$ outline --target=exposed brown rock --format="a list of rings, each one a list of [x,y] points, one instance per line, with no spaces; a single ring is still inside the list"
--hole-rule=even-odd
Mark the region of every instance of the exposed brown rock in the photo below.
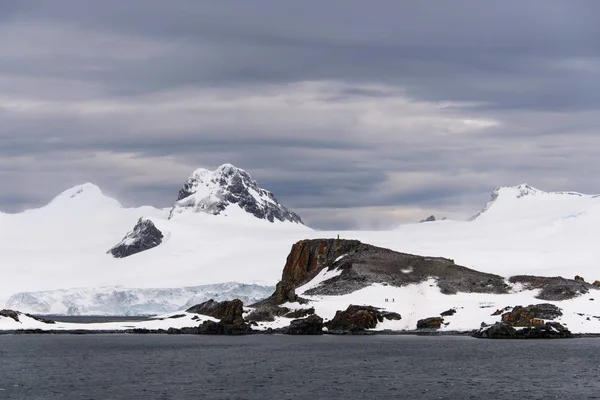
[[[283,272],[281,281],[289,283],[297,287],[311,280],[326,265],[330,264],[338,257],[348,253],[356,249],[361,243],[355,240],[325,239],[316,239],[314,240],[303,240],[294,244],[287,258]]]
[[[592,285],[596,287],[600,287],[600,280],[595,280]]]
[[[432,317],[428,318],[422,319],[417,322],[417,329],[439,329],[444,320],[443,318],[439,317]]]
[[[585,282],[585,279],[582,277],[578,275],[577,274],[574,278],[574,280],[582,282]]]
[[[241,300],[237,299],[230,301],[217,302],[212,299],[188,309],[187,312],[205,315],[220,319],[222,324],[232,324],[244,322],[243,315],[243,303]]]
[[[543,324],[545,319],[554,319],[562,315],[561,309],[552,304],[538,304],[536,305],[530,305],[526,307],[518,306],[514,307],[512,311],[502,314],[502,322],[509,325],[517,327],[525,327]]]
[[[396,313],[382,311],[376,307],[366,306],[351,305],[344,311],[337,311],[333,319],[324,325],[331,331],[342,331],[357,332],[375,328],[378,322],[383,322],[384,319],[395,320],[400,320],[401,316]]]

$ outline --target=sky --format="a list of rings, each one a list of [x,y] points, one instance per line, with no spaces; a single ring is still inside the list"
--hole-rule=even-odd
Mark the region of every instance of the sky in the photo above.
[[[320,229],[385,229],[429,216],[467,218],[482,207],[495,187],[526,182],[542,190],[569,190],[587,193],[600,193],[600,134],[600,2],[543,0],[488,2],[465,0],[431,2],[386,0],[305,0],[298,2],[275,0],[127,0],[87,0],[18,1],[0,1],[0,211],[17,212],[42,205],[67,188],[90,181],[127,206],[143,205],[170,206],[191,171],[231,163],[244,169],[288,207],[300,214],[308,225]]]

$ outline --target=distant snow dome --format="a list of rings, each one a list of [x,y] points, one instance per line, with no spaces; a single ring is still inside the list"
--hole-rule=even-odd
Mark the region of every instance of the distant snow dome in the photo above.
[[[250,214],[259,219],[267,220],[271,222],[288,222],[303,224],[300,216],[284,207],[274,196],[271,192],[259,187],[257,182],[244,170],[236,167],[231,164],[223,164],[214,171],[201,168],[193,172],[179,192],[177,199],[170,213],[170,219],[179,214],[190,213],[205,213],[215,215],[226,215],[238,208]]]
[[[85,208],[85,209],[101,207],[116,208],[121,208],[122,206],[118,201],[103,194],[102,190],[96,185],[90,182],[75,186],[64,191],[54,198],[47,206],[52,208],[59,207],[71,207],[76,203],[78,208]]]
[[[515,186],[497,187],[491,194],[491,198],[483,208],[469,220],[493,222],[539,218],[550,219],[568,218],[574,215],[581,215],[591,205],[599,203],[598,196],[588,195],[575,192],[546,192],[535,188],[526,183]]]

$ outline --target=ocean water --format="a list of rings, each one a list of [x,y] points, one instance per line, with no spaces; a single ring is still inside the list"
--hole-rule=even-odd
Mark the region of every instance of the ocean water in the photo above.
[[[494,398],[529,399],[600,399],[600,339],[586,339],[531,341],[490,341],[448,336],[331,336],[307,337],[272,335],[260,335],[237,337],[182,335],[0,335],[0,399],[297,399],[471,399]]]

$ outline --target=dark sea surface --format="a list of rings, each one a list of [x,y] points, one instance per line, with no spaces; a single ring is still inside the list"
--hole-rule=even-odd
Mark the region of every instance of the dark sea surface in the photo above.
[[[446,336],[326,336],[311,337],[258,335],[238,337],[181,335],[0,335],[0,399],[312,399],[600,399],[600,339],[498,341]]]

